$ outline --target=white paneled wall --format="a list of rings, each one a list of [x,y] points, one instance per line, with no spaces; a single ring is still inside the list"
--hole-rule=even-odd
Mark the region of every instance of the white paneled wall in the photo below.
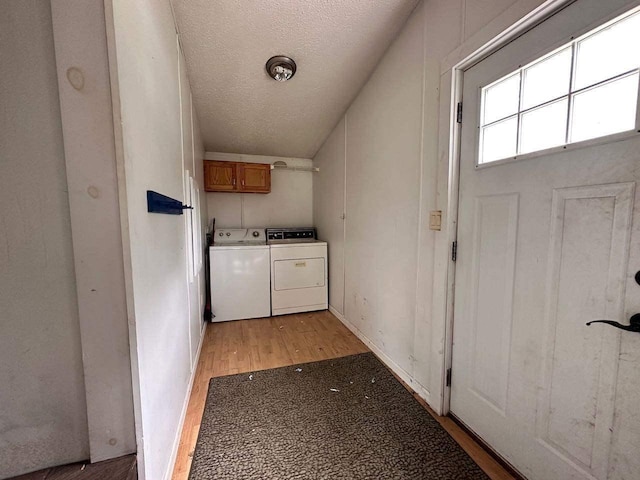
[[[207,193],[207,201],[209,218],[216,218],[216,227],[242,227],[246,228],[255,227],[300,227],[311,226],[313,222],[313,181],[312,172],[279,170],[271,170],[271,192],[267,194],[247,194],[211,192]],[[277,161],[283,161],[292,167],[312,167],[311,159],[291,158],[238,154],[230,154],[207,152],[205,157],[209,160],[273,164]]]
[[[0,479],[47,467],[86,459],[89,455],[89,446],[82,357],[67,184],[50,3],[41,2],[2,2],[0,20],[0,57],[2,61],[0,84],[0,265]]]
[[[180,68],[181,56],[170,2],[150,0],[113,0],[114,55],[117,60],[117,82],[120,111],[113,112],[122,123],[123,183],[120,187],[126,189],[126,204],[124,236],[125,250],[130,257],[129,315],[134,327],[135,346],[134,371],[136,377],[138,457],[140,478],[150,480],[168,479],[171,475],[194,373],[197,354],[202,337],[200,305],[205,268],[194,272],[197,278],[191,277],[189,248],[191,242],[184,216],[147,213],[146,190],[153,190],[184,202],[189,196],[188,177],[192,175],[202,193],[202,147],[193,112],[186,71]]]
[[[100,0],[51,0],[64,143],[66,172],[71,219],[73,249],[87,408],[90,460],[96,462],[136,452],[136,445],[127,311],[120,211],[115,149],[113,113],[105,21],[104,1]]]
[[[331,309],[404,379],[438,411],[442,411],[445,340],[445,320],[448,256],[447,233],[428,230],[430,210],[443,210],[443,225],[447,222],[449,127],[451,67],[541,4],[541,0],[502,0],[487,2],[467,0],[425,0],[415,11],[366,84],[314,158],[314,164],[321,170],[314,178],[314,221],[321,237],[328,241],[331,252],[329,263],[331,287],[330,300]]]
[[[328,241],[328,253],[330,261],[329,276],[329,303],[337,313],[344,314],[344,277],[345,273],[344,246],[346,211],[345,198],[346,155],[346,118],[343,118],[327,139],[314,159],[322,168],[314,177],[314,189],[313,206],[314,222],[317,229],[319,238]]]
[[[423,7],[419,7],[381,61],[376,70],[314,160],[320,169],[315,181],[315,221],[320,233],[329,241],[332,293],[330,300],[332,308],[338,313],[408,381],[424,395],[428,396],[426,380],[416,383],[417,373],[425,370],[425,363],[416,365],[416,338],[428,342],[424,335],[417,337],[416,331],[423,322],[417,320],[417,282],[421,258],[420,243],[430,231],[420,231],[423,204],[421,198],[423,159],[422,153],[423,75],[424,40]],[[337,219],[345,211],[345,230],[343,234]],[[340,270],[344,264],[344,290],[341,296]]]

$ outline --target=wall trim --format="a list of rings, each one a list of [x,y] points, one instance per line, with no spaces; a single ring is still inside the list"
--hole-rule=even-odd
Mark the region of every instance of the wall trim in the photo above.
[[[130,228],[128,213],[128,199],[126,187],[125,157],[118,71],[116,39],[113,0],[104,0],[105,23],[111,94],[115,154],[116,162],[116,175],[118,186],[118,194],[121,235],[124,269],[124,280],[126,304],[128,321],[129,345],[134,413],[134,422],[136,438],[136,456],[138,480],[146,480],[146,462],[142,421],[142,409],[140,367],[138,355],[138,345],[136,325],[136,317],[134,301],[133,272],[131,253]]]
[[[123,354],[129,347],[125,269],[121,230],[120,203],[116,158],[115,130],[108,49],[108,18],[102,0],[52,0],[51,9],[68,193],[76,290],[81,344],[90,460],[97,462],[136,452],[135,411],[131,370],[132,354]],[[83,82],[74,85],[67,77],[71,68],[75,68]]]
[[[204,156],[204,160],[207,160],[241,162],[258,163],[272,163],[276,160],[281,160],[288,163],[301,161],[306,162],[312,162],[312,159],[307,158],[291,157],[268,156],[236,153],[211,152],[207,151]]]
[[[424,400],[430,405],[430,393],[427,389],[414,379],[412,375],[397,364],[354,325],[349,321],[333,307],[329,304],[329,311],[337,318],[377,356],[388,368],[405,382],[410,387]]]
[[[526,11],[528,7],[528,0],[519,0],[512,5],[482,29],[464,42],[443,60],[441,73],[453,69],[461,69],[466,70],[504,46],[544,21],[562,9],[578,0],[547,0],[532,10]],[[488,27],[499,24],[514,16],[520,18],[494,35],[487,41],[482,42],[481,38]],[[473,45],[481,44],[479,48],[473,49]]]
[[[164,480],[169,480],[172,478],[174,470],[185,420],[191,396],[193,386],[198,368],[202,348],[206,334],[206,330],[210,322],[205,322],[204,326],[201,330],[201,335],[195,361],[193,365],[190,377],[189,384],[181,412],[179,424],[169,460],[168,467],[164,475]]]

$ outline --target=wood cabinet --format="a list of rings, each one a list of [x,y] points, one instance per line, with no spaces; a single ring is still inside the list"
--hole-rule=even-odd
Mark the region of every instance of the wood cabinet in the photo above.
[[[259,164],[246,163],[242,164],[237,164],[241,191],[245,192],[266,193],[270,192],[271,186],[271,166],[268,164]]]
[[[237,184],[237,169],[235,163],[227,162],[204,161],[205,191],[232,191],[236,190]]]
[[[271,189],[271,166],[267,164],[233,162],[207,161],[204,164],[205,190],[212,192],[258,193],[269,193]]]

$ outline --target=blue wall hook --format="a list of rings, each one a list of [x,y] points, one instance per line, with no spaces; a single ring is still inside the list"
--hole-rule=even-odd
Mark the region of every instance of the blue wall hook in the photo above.
[[[147,195],[148,212],[153,213],[158,213],[174,215],[182,215],[184,209],[193,209],[193,206],[183,205],[181,201],[172,198],[158,193],[154,191],[148,190]]]

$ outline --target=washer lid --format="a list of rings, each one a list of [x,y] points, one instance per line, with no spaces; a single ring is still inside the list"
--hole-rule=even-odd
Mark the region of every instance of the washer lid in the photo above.
[[[256,250],[269,249],[269,246],[264,243],[259,244],[243,243],[237,243],[235,244],[231,243],[229,244],[215,244],[210,247],[212,251],[233,250]]]

